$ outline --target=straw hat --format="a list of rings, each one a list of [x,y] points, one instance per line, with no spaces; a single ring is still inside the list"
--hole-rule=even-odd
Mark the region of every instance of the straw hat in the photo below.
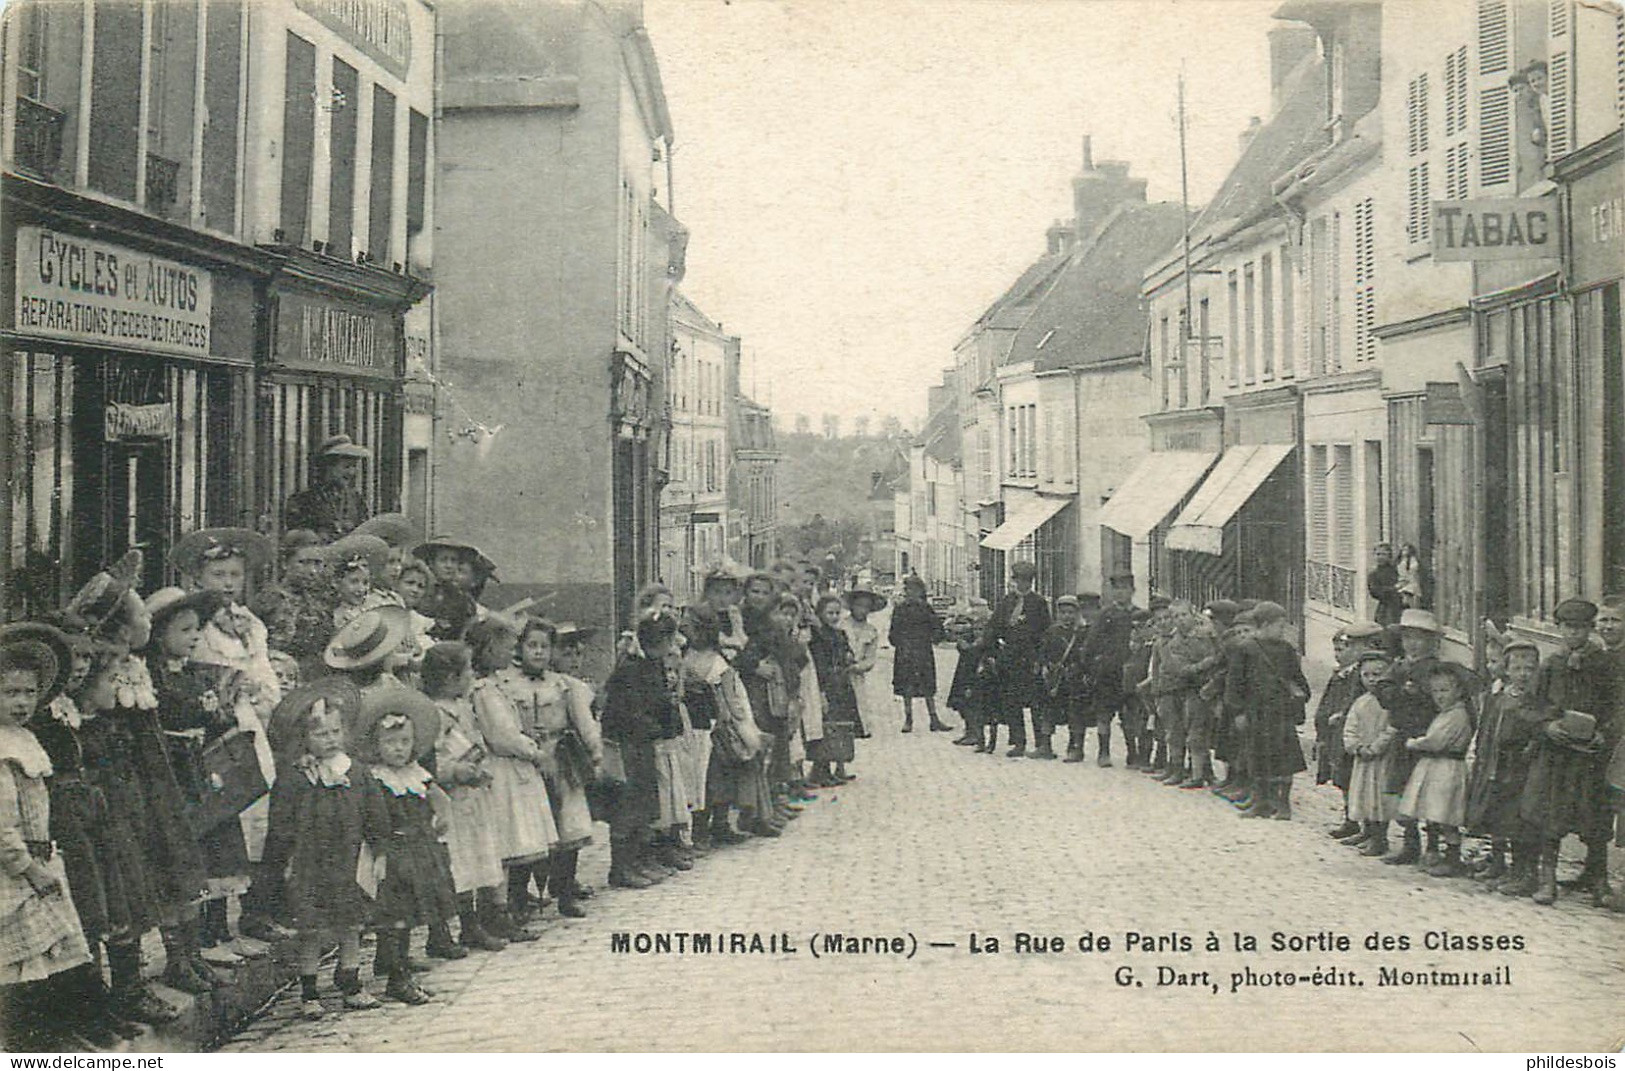
[[[348,434],[336,434],[326,438],[315,451],[315,456],[322,459],[341,458],[370,459],[373,455],[369,448],[356,444]]]
[[[488,575],[494,575],[497,568],[496,564],[474,545],[448,536],[437,536],[415,547],[412,552],[414,556],[427,562],[437,550],[452,550],[470,556],[474,561],[476,571]]]
[[[238,527],[222,527],[196,530],[178,539],[170,554],[170,563],[182,573],[195,576],[206,562],[241,556],[252,574],[273,560],[276,546],[269,537],[249,529]]]
[[[386,605],[364,611],[335,634],[324,651],[323,660],[326,665],[336,670],[359,670],[379,664],[400,647],[402,643],[411,633],[411,615],[404,607]]]
[[[387,563],[391,547],[389,542],[377,535],[362,533],[358,530],[327,545],[322,551],[329,566],[329,573],[335,577],[343,570],[357,563],[364,564],[374,577],[382,573]]]
[[[407,547],[419,540],[416,528],[404,514],[396,512],[376,515],[355,528],[351,535],[366,535],[379,537],[392,547]]]
[[[424,695],[399,683],[385,683],[365,690],[362,694],[359,709],[347,725],[347,738],[356,753],[376,758],[375,732],[381,724],[387,727],[398,717],[411,722],[414,730],[414,759],[420,760],[431,753],[438,738],[441,722],[439,707]]]
[[[1436,617],[1430,610],[1411,608],[1403,611],[1399,623],[1401,629],[1412,629],[1437,634],[1442,634],[1443,630]]]
[[[170,617],[186,610],[194,610],[198,615],[200,623],[208,621],[225,602],[224,597],[215,592],[199,591],[189,593],[178,587],[171,586],[159,589],[147,597],[144,604],[152,625],[152,635],[157,637]]]
[[[72,673],[72,645],[67,635],[53,626],[36,622],[25,622],[0,628],[0,648],[16,651],[39,662],[41,670],[41,694],[38,705],[42,708],[63,692]]]
[[[287,755],[303,747],[308,714],[319,701],[330,711],[337,710],[347,727],[360,709],[361,692],[354,682],[342,676],[329,676],[294,689],[286,694],[272,712],[268,727],[269,736],[273,751],[280,755]]]
[[[867,597],[870,602],[870,612],[877,612],[883,609],[888,603],[887,598],[866,585],[857,585],[845,592],[845,599],[849,607],[854,599],[861,597]]]

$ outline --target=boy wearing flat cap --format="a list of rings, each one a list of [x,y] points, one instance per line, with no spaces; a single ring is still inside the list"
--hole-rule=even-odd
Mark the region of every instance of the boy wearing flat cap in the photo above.
[[[289,496],[284,507],[284,529],[309,529],[328,542],[348,534],[367,518],[366,504],[357,486],[360,479],[362,462],[373,455],[369,449],[354,442],[349,435],[335,434],[322,441],[311,461],[312,477],[308,487]]]
[[[1607,852],[1613,829],[1612,812],[1607,797],[1606,766],[1620,733],[1616,715],[1618,699],[1615,661],[1591,632],[1599,607],[1579,597],[1561,601],[1553,612],[1563,646],[1543,660],[1534,686],[1537,697],[1559,712],[1577,712],[1593,717],[1596,729],[1589,748],[1578,754],[1572,745],[1555,751],[1551,737],[1543,740],[1553,771],[1566,771],[1561,780],[1571,783],[1557,792],[1557,785],[1548,788],[1562,798],[1543,810],[1548,848],[1568,832],[1578,833],[1586,846],[1585,864],[1579,877],[1563,886],[1574,891],[1591,891],[1600,904],[1610,896],[1607,874]],[[1540,895],[1546,893],[1544,859]]]

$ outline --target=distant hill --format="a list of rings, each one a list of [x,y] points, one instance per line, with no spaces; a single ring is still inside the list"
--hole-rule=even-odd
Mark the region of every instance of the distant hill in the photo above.
[[[803,524],[818,513],[831,522],[843,520],[867,521],[871,474],[885,469],[897,451],[907,452],[907,438],[863,437],[826,438],[817,434],[779,434],[776,442],[782,457],[777,470],[778,493],[782,507],[781,522],[787,526]]]

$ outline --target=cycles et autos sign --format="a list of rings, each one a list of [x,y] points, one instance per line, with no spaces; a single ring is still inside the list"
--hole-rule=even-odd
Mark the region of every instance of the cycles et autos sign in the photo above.
[[[19,333],[71,342],[102,345],[194,357],[209,355],[212,279],[208,271],[122,247],[34,226],[18,227],[16,245],[16,300],[14,327]]]

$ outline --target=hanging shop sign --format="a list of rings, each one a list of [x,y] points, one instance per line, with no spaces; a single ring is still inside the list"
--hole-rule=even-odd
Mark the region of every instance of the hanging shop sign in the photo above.
[[[193,357],[209,356],[213,282],[209,271],[122,247],[34,226],[24,226],[17,229],[14,329],[21,334],[58,340]]]
[[[1432,257],[1437,262],[1552,259],[1559,257],[1560,233],[1556,200],[1546,197],[1525,199],[1507,198],[1465,199],[1433,202],[1431,223]]]
[[[349,42],[397,77],[404,79],[410,67],[411,53],[411,35],[410,18],[406,5],[398,0],[296,0],[297,7]]]
[[[108,442],[122,442],[138,440],[167,440],[173,438],[175,429],[174,409],[170,403],[145,404],[109,403],[105,410],[104,435]]]
[[[401,350],[396,320],[386,313],[286,291],[281,296],[277,317],[276,362],[286,368],[386,379],[395,379]]]

